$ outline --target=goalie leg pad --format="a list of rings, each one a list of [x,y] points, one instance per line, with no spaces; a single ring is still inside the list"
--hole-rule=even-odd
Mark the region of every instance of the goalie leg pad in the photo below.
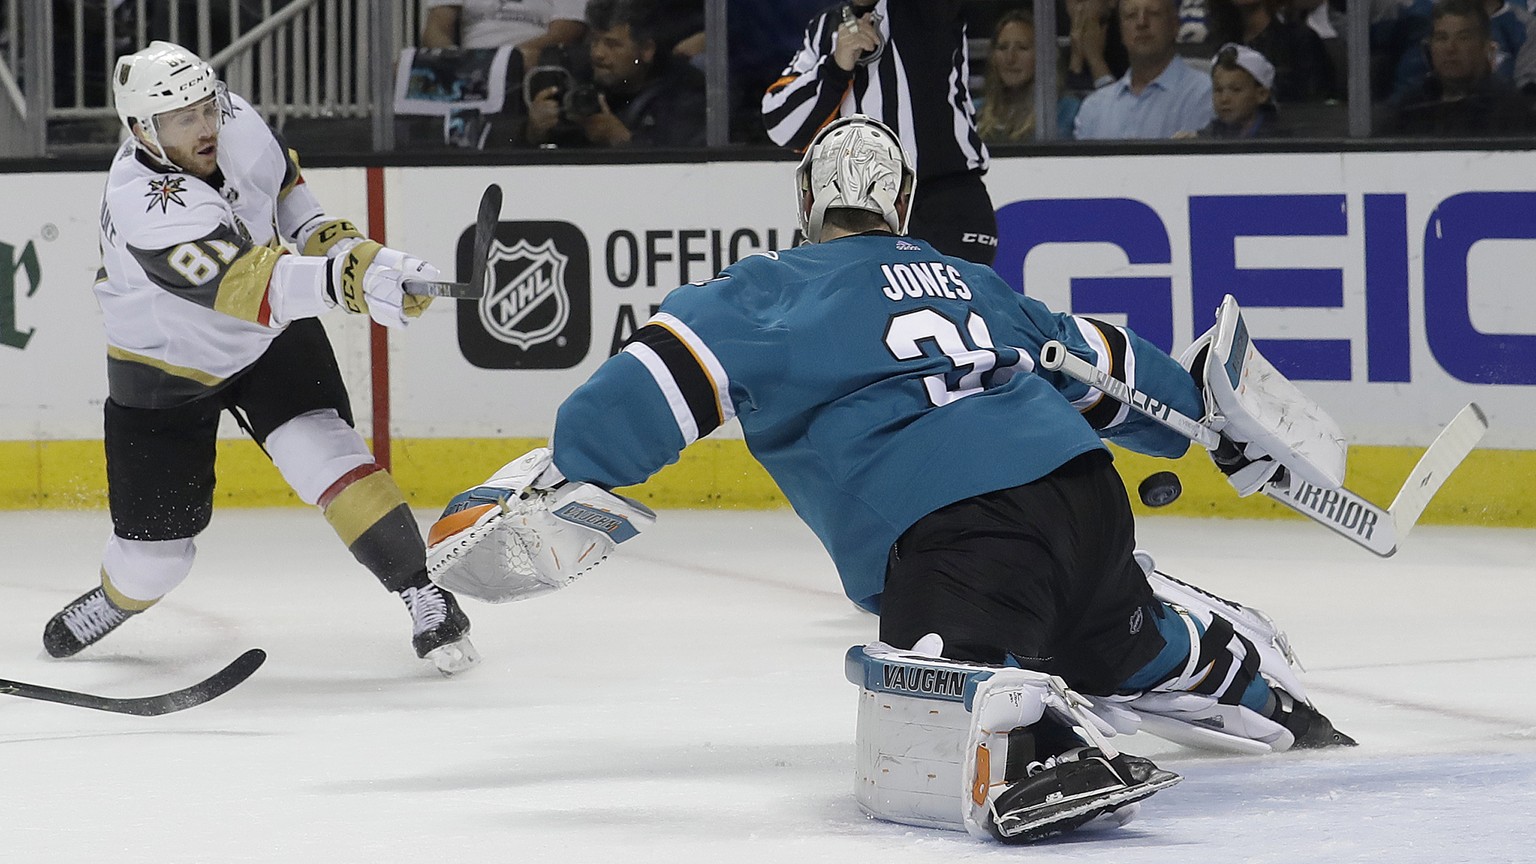
[[[876,643],[852,648],[847,652],[847,678],[861,687],[857,740],[856,796],[861,809],[875,818],[909,825],[965,831],[982,838],[1021,843],[1073,829],[1100,815],[1114,811],[1113,824],[1123,824],[1135,812],[1129,803],[1178,781],[1176,775],[1144,769],[1140,781],[1123,779],[1140,760],[1117,752],[1103,737],[1114,732],[1087,711],[1087,700],[1067,689],[1060,679],[1031,671],[958,662]]]
[[[1166,605],[1189,633],[1190,654],[1175,673],[1141,693],[1115,698],[1120,706],[1140,714],[1143,729],[1168,740],[1198,748],[1241,753],[1263,753],[1286,750],[1296,745],[1298,727],[1306,735],[1312,714],[1326,722],[1309,704],[1290,642],[1269,616],[1257,609],[1230,601],[1156,570],[1150,555],[1140,550],[1135,555],[1147,576],[1155,597]],[[1255,680],[1266,686],[1262,706],[1251,688]],[[1286,705],[1300,704],[1299,712]]]

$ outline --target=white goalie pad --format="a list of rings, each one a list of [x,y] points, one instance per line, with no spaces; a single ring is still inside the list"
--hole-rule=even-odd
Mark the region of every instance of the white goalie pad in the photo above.
[[[875,818],[910,825],[968,832],[980,838],[992,839],[984,824],[993,802],[1004,787],[1009,732],[1038,723],[1048,712],[1092,746],[1098,747],[1111,757],[1117,753],[1104,739],[1115,731],[1088,711],[1088,701],[1068,688],[1057,678],[1026,670],[966,663],[900,650],[879,642],[848,649],[845,666],[847,678],[861,687],[857,731],[856,797],[861,809]]]
[[[552,466],[549,451],[541,448],[507,465],[486,483],[457,496],[431,531],[428,549],[428,578],[448,590],[492,603],[525,599],[562,588],[606,558],[615,547],[654,523],[656,514],[637,502],[586,483],[564,481]],[[533,484],[552,480],[558,485],[545,489]]]
[[[1203,346],[1210,346],[1202,380],[1206,412],[1203,422],[1237,442],[1249,446],[1247,456],[1268,455],[1298,477],[1326,489],[1338,489],[1344,480],[1348,444],[1338,424],[1271,364],[1253,345],[1236,300],[1228,294],[1218,310],[1216,325],[1196,340],[1179,360],[1188,369]]]
[[[1201,749],[1248,754],[1259,754],[1287,750],[1293,743],[1293,735],[1281,725],[1239,705],[1220,704],[1214,696],[1182,691],[1177,683],[1166,692],[1155,691],[1131,698],[1116,697],[1117,704],[1140,715],[1142,730],[1174,742]],[[1198,620],[1208,629],[1215,614],[1227,620],[1235,632],[1245,638],[1259,655],[1258,674],[1299,700],[1307,701],[1306,690],[1298,675],[1299,664],[1284,632],[1262,611],[1230,601],[1156,570],[1148,553],[1138,550],[1135,558],[1146,574],[1155,596],[1184,616]],[[1200,639],[1190,622],[1191,646],[1198,646]],[[1193,677],[1204,673],[1189,667],[1185,676]],[[1198,647],[1191,652],[1191,665],[1198,654]]]

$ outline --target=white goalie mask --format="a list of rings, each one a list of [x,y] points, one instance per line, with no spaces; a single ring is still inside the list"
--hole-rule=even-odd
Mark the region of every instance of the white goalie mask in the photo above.
[[[168,167],[177,167],[167,156],[156,117],[210,99],[214,101],[218,119],[229,113],[228,97],[213,68],[189,50],[170,42],[153,41],[146,49],[118,58],[112,78],[114,100],[117,112],[125,128],[141,149]],[[134,136],[134,120],[143,136]]]
[[[800,226],[809,243],[821,242],[826,211],[830,208],[845,208],[869,211],[881,215],[893,232],[904,235],[908,216],[898,211],[898,202],[913,192],[916,181],[915,173],[897,135],[885,124],[864,115],[853,115],[833,121],[816,135],[796,170]]]

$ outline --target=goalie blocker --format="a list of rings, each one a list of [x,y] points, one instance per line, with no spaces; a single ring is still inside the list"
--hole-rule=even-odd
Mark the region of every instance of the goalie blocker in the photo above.
[[[850,648],[846,655],[846,677],[861,688],[857,727],[857,800],[862,810],[877,818],[908,825],[955,830],[1008,843],[1026,843],[1071,831],[1094,822],[1113,828],[1135,817],[1138,801],[1182,779],[1141,758],[1118,752],[1105,738],[1115,730],[1090,712],[1091,703],[1054,676],[1026,670],[957,662],[934,656],[943,646],[938,636],[929,634],[910,652],[879,643]]]

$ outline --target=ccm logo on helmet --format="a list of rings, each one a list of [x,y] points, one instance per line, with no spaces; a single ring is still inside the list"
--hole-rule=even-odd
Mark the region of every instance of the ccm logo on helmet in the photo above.
[[[963,232],[961,241],[965,243],[975,243],[986,246],[996,247],[999,239],[995,236],[976,232]]]

